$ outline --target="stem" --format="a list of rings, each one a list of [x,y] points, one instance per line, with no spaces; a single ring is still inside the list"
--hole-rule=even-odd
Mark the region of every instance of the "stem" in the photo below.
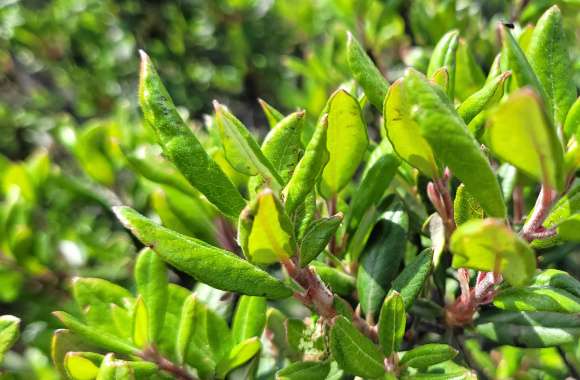
[[[154,347],[149,347],[142,352],[141,356],[144,360],[149,361],[154,363],[162,370],[172,375],[175,379],[180,380],[198,380],[198,378],[192,375],[184,368],[162,356]]]
[[[571,362],[567,356],[565,351],[563,350],[561,346],[557,346],[557,349],[563,360],[568,370],[570,375],[577,379],[580,378],[580,374],[577,369],[575,365]]]
[[[534,234],[541,231],[543,228],[542,224],[546,218],[557,193],[544,184],[540,191],[539,195],[535,204],[533,212],[529,219],[526,222],[521,231],[521,236],[525,239],[531,242],[534,238]]]
[[[336,212],[337,200],[337,196],[335,193],[329,200],[327,205],[329,217],[335,214]],[[336,236],[337,235],[333,234],[329,243],[329,250],[332,256],[336,256],[337,251]]]
[[[514,188],[512,197],[513,203],[513,224],[519,224],[523,218],[524,206],[523,191],[522,186],[519,185]]]

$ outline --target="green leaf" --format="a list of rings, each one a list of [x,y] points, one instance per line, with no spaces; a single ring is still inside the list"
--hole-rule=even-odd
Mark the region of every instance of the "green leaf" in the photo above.
[[[542,311],[568,313],[580,313],[580,298],[573,295],[565,290],[551,287],[524,287],[522,288],[510,288],[500,291],[495,297],[493,302],[495,306],[501,309],[513,311]]]
[[[219,363],[216,369],[217,378],[224,378],[232,370],[246,363],[260,351],[261,345],[260,341],[258,337],[253,337],[243,341],[234,346],[228,356]]]
[[[331,239],[335,234],[343,218],[342,212],[335,215],[327,218],[321,218],[311,223],[306,230],[302,239],[299,250],[300,254],[300,266],[304,267],[318,256],[325,248]]]
[[[200,281],[219,289],[239,292],[243,294],[261,296],[277,299],[289,297],[292,293],[283,283],[262,270],[235,255],[230,252],[211,246],[199,240],[185,236],[160,226],[128,207],[116,207],[114,211],[119,219],[137,238],[156,252],[163,260]]]
[[[470,220],[458,227],[451,237],[450,249],[453,255],[453,266],[458,269],[463,267],[483,271],[496,271],[502,273],[507,282],[514,286],[523,285],[531,280],[536,268],[536,260],[534,252],[522,239],[500,220],[494,219]]]
[[[158,337],[162,332],[168,296],[168,284],[167,269],[164,263],[158,255],[152,249],[146,248],[139,253],[135,266],[134,274],[138,293],[143,297],[143,301],[147,310],[148,330],[147,340],[149,344],[157,342]]]
[[[347,32],[347,59],[350,70],[354,78],[363,89],[366,95],[377,110],[381,111],[388,88],[388,83],[381,73],[356,39],[350,32]]]
[[[108,281],[97,278],[87,278],[75,277],[72,281],[72,288],[74,297],[79,309],[84,310],[90,306],[94,306],[97,304],[105,304],[103,305],[115,304],[121,306],[130,305],[133,301],[133,296],[127,289]]]
[[[71,351],[88,350],[97,349],[88,345],[82,337],[74,334],[69,330],[65,329],[59,329],[54,332],[51,343],[51,357],[53,365],[60,376],[64,379],[68,379],[68,375],[64,363],[66,354]]]
[[[355,328],[349,320],[342,316],[338,316],[334,321],[330,335],[330,347],[332,355],[342,369],[351,374],[363,377],[375,378],[384,375],[383,356],[374,344],[366,337]]]
[[[68,376],[74,380],[92,380],[96,378],[98,374],[99,370],[98,366],[91,360],[81,353],[77,352],[69,352],[65,357],[64,361],[64,365],[66,369]]]
[[[289,216],[296,210],[299,205],[303,203],[307,196],[314,188],[328,160],[328,152],[326,147],[328,123],[328,119],[327,115],[323,115],[319,121],[312,137],[306,148],[304,155],[297,165],[290,179],[283,192],[285,199],[285,206]]]
[[[190,343],[196,326],[193,323],[196,317],[195,313],[197,309],[196,304],[198,301],[194,292],[188,296],[183,305],[179,321],[179,326],[177,332],[177,338],[175,346],[177,361],[181,364],[183,364],[187,356]]]
[[[279,111],[275,108],[262,99],[258,98],[258,101],[265,115],[269,125],[272,130],[276,125],[278,123],[284,118],[284,115]]]
[[[304,128],[304,121],[305,111],[300,111],[292,113],[278,122],[266,136],[262,144],[261,148],[264,155],[271,163],[273,167],[283,180],[283,184],[286,184],[290,178],[303,153],[303,149],[301,139],[302,132]]]
[[[147,308],[146,307],[142,297],[140,295],[133,309],[132,326],[132,339],[134,344],[138,347],[143,349],[147,347],[151,342],[149,341],[150,321]]]
[[[330,362],[307,361],[299,362],[293,363],[286,367],[280,370],[276,374],[276,380],[303,380],[322,379],[326,379],[330,371]]]
[[[14,316],[10,315],[2,315],[0,318],[0,363],[2,363],[4,355],[12,346],[18,339],[19,335],[20,319]]]
[[[557,231],[558,237],[565,241],[580,242],[580,214],[576,214],[565,220],[557,226]]]
[[[260,264],[270,264],[287,259],[295,254],[296,248],[296,244],[293,237],[292,225],[285,213],[282,205],[271,190],[266,189],[258,195],[255,213],[249,234],[247,244],[247,252],[245,252],[250,261]]]
[[[399,363],[402,366],[423,369],[428,367],[454,358],[458,353],[458,351],[448,345],[444,344],[431,343],[420,346],[409,351],[404,354]]]
[[[409,310],[415,299],[421,291],[426,280],[431,270],[433,257],[433,251],[429,248],[423,251],[414,259],[409,263],[393,282],[391,289],[399,293],[403,299],[405,304],[405,310]]]
[[[351,295],[355,288],[355,279],[350,275],[345,273],[339,269],[331,267],[318,261],[313,261],[311,264],[321,279],[333,292],[343,296],[347,296]]]
[[[405,307],[403,299],[396,291],[390,293],[385,299],[380,312],[380,316],[378,324],[378,332],[379,342],[383,350],[383,354],[387,357],[398,351],[403,340],[405,330],[406,320]]]
[[[141,69],[139,89],[139,98],[145,121],[154,129],[165,154],[192,185],[206,196],[208,200],[221,210],[226,215],[236,219],[246,203],[236,188],[216,163],[208,155],[201,144],[181,118],[149,58],[144,52],[140,50],[141,58]]]
[[[551,111],[553,115],[552,119],[560,126],[564,125],[568,111],[576,99],[577,92],[573,76],[572,63],[568,51],[568,47],[571,42],[567,38],[563,23],[563,18],[558,6],[551,6],[538,21],[533,31],[527,54],[531,66],[546,93],[552,107]]]
[[[486,157],[482,152],[479,144],[469,132],[463,121],[455,111],[449,100],[444,97],[437,86],[429,83],[423,75],[413,69],[408,69],[402,83],[404,95],[409,104],[409,115],[419,127],[421,133],[435,153],[437,159],[450,168],[453,174],[457,176],[465,185],[466,189],[477,198],[485,211],[492,216],[505,217],[506,211],[499,184]]]
[[[232,331],[233,343],[238,344],[247,339],[261,336],[266,323],[266,314],[267,306],[266,299],[262,297],[253,297],[244,295],[240,297],[233,319]]]
[[[522,88],[523,87],[530,86],[544,101],[549,108],[551,108],[544,89],[529,63],[522,49],[513,37],[510,32],[504,25],[500,25],[500,29],[503,45],[506,52],[506,57],[509,63],[509,69],[511,70],[518,87]]]
[[[96,380],[132,380],[137,379],[134,369],[129,366],[128,362],[121,360],[115,359],[113,354],[107,354],[101,364]]]
[[[580,143],[580,97],[576,99],[576,100],[571,107],[567,115],[566,120],[564,126],[564,130],[565,136],[569,138],[576,134],[576,140]]]
[[[245,126],[232,114],[222,105],[214,100],[214,107],[216,115],[216,121],[220,135],[226,158],[232,167],[242,173],[251,176],[260,174],[268,184],[270,186],[276,189],[281,188],[283,181],[270,162],[264,155],[259,146]]]
[[[457,30],[453,30],[443,35],[435,47],[430,59],[427,71],[427,76],[432,77],[438,69],[445,67],[447,68],[449,77],[447,93],[450,99],[454,98],[455,83],[456,81],[456,60],[459,38],[459,33]]]
[[[511,76],[511,72],[508,71],[493,78],[478,91],[474,93],[462,102],[457,111],[466,124],[468,124],[468,128],[472,133],[476,134],[477,132],[471,122],[486,109],[500,101],[504,93],[504,85],[507,79]]]
[[[84,324],[69,314],[61,311],[53,312],[53,313],[65,326],[76,334],[83,338],[88,342],[102,348],[119,353],[130,355],[135,355],[138,353],[138,349],[119,338],[97,327],[92,326],[90,327]]]
[[[385,100],[383,113],[384,117],[384,127],[387,135],[397,155],[427,176],[434,178],[439,176],[439,169],[435,159],[434,154],[429,144],[421,134],[419,125],[410,117],[409,110],[410,106],[402,88],[402,79],[396,81],[390,86],[387,94]]]
[[[438,85],[446,92],[447,92],[449,84],[449,72],[447,68],[446,67],[442,67],[438,69],[437,69],[430,78],[430,80],[434,83]]]
[[[549,121],[545,116],[539,99],[530,89],[522,89],[510,95],[506,102],[500,104],[489,116],[486,132],[486,141],[490,149],[495,155],[511,164],[534,179],[556,189],[562,189],[564,184],[563,165],[563,150],[556,133]]]
[[[338,89],[331,97],[329,101],[328,118],[328,124],[326,144],[329,155],[329,160],[322,172],[321,189],[322,194],[328,199],[339,192],[351,179],[363,158],[368,146],[368,138],[366,125],[357,99],[344,90]]]
[[[466,41],[462,38],[459,38],[456,56],[455,94],[458,99],[462,100],[466,99],[480,89],[483,85],[485,81],[485,77],[480,65],[476,61]]]
[[[392,153],[381,154],[381,155],[369,168],[364,175],[358,187],[352,195],[349,212],[347,214],[345,223],[347,230],[352,233],[356,230],[362,219],[366,211],[373,205],[377,205],[395,176],[400,163],[399,159]],[[375,149],[382,149],[380,146]],[[384,140],[387,144],[389,140]]]
[[[533,279],[531,285],[536,286],[548,286],[556,288],[562,289],[575,296],[580,298],[580,281],[579,281],[566,272],[560,270],[552,269],[547,269],[537,274]]]
[[[499,312],[487,313],[479,317],[476,321],[476,331],[483,336],[500,344],[505,344],[523,347],[536,348],[555,346],[577,341],[580,336],[580,314],[569,314],[550,312],[513,312],[501,311]]]
[[[408,224],[408,216],[401,205],[397,205],[384,213],[374,229],[362,255],[358,269],[356,282],[360,305],[365,315],[369,315],[374,318],[378,313],[391,284],[399,271],[400,264],[404,256],[406,244],[406,239]]]
[[[465,186],[462,184],[457,188],[454,203],[454,218],[456,225],[460,225],[470,220],[475,219],[482,219],[486,216],[478,201],[470,193],[465,190]]]

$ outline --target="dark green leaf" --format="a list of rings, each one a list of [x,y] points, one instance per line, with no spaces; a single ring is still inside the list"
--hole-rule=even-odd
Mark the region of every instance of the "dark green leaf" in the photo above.
[[[293,363],[286,367],[280,370],[276,374],[276,380],[302,380],[325,379],[330,371],[330,362],[306,361],[304,362],[299,362]]]
[[[330,217],[318,219],[309,225],[305,232],[300,245],[300,266],[303,267],[307,265],[319,255],[325,248],[331,239],[335,234],[343,218],[342,212]]]
[[[432,343],[423,345],[406,352],[400,361],[400,365],[410,367],[422,369],[454,358],[458,353],[458,351],[445,344]]]
[[[396,292],[391,292],[385,299],[380,314],[378,325],[378,331],[379,341],[383,351],[383,354],[387,357],[398,351],[403,340],[405,329],[406,321],[405,306],[402,297]]]
[[[433,254],[431,249],[427,249],[422,252],[406,266],[404,270],[399,274],[392,284],[392,290],[396,291],[400,294],[404,301],[406,310],[409,310],[415,299],[421,291],[426,280],[431,270]]]

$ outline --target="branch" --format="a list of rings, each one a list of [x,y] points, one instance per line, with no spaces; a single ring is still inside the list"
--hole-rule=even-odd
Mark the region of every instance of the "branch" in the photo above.
[[[154,347],[149,347],[143,351],[140,355],[142,359],[155,363],[160,369],[172,375],[175,379],[180,380],[198,380],[198,378],[190,374],[186,369],[162,356]]]
[[[535,234],[543,230],[542,224],[547,217],[557,193],[545,185],[543,184],[535,204],[533,212],[529,219],[527,220],[520,233],[522,237],[528,241],[534,240]]]

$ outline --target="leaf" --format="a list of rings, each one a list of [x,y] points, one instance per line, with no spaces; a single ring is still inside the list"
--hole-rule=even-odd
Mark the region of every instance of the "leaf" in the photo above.
[[[270,264],[287,259],[295,254],[296,248],[296,244],[293,237],[292,229],[292,225],[285,213],[282,205],[271,190],[265,189],[258,195],[255,214],[248,237],[247,248],[246,254],[250,261],[260,264]]]
[[[564,290],[573,295],[580,298],[580,281],[579,281],[566,272],[560,270],[552,269],[546,269],[535,276],[532,281],[531,285],[536,286],[548,286]]]
[[[356,39],[350,32],[347,32],[347,59],[351,73],[356,81],[363,89],[366,95],[377,110],[381,111],[388,88],[388,83],[381,73]]]
[[[276,374],[276,380],[303,380],[322,379],[326,379],[330,371],[330,362],[307,361],[302,362],[295,362],[280,370]]]
[[[456,56],[455,94],[458,99],[462,100],[466,99],[480,89],[483,85],[485,81],[485,77],[480,65],[476,61],[466,41],[462,38],[459,38]]]
[[[441,37],[441,38],[433,50],[427,71],[427,76],[432,77],[439,68],[446,67],[447,69],[449,78],[447,92],[450,99],[454,98],[455,85],[456,81],[456,59],[459,37],[459,32],[456,30],[452,30]]]
[[[150,320],[148,315],[148,311],[145,305],[141,296],[140,295],[134,307],[132,321],[132,339],[134,344],[138,347],[143,349],[147,347],[150,343],[149,338],[150,324]]]
[[[563,167],[563,150],[555,131],[543,113],[540,101],[530,89],[522,89],[510,95],[508,99],[497,107],[490,115],[486,129],[486,138],[487,144],[492,152],[501,159],[506,161],[536,180],[556,189],[562,189],[564,184]]]
[[[150,59],[144,52],[140,50],[141,58],[141,69],[139,89],[139,100],[146,122],[154,129],[165,154],[168,158],[194,187],[200,191],[212,203],[226,215],[233,218],[237,217],[245,205],[245,201],[236,188],[216,163],[208,155],[198,140],[180,117],[167,91],[161,81]]]
[[[511,72],[507,71],[493,78],[478,91],[474,93],[463,101],[457,110],[458,113],[468,126],[468,129],[473,133],[477,132],[470,127],[473,120],[481,113],[492,105],[498,103],[504,94],[504,85],[507,79],[511,76]]]
[[[92,326],[90,327],[84,324],[69,314],[61,311],[53,312],[53,313],[65,326],[76,334],[83,338],[88,342],[102,348],[123,354],[132,355],[138,354],[138,349],[115,336],[97,327]]]
[[[311,264],[321,279],[333,292],[343,296],[348,296],[352,294],[355,288],[355,280],[352,276],[345,273],[339,269],[331,267],[318,261],[313,261]]]
[[[437,69],[430,78],[430,81],[438,85],[446,92],[447,92],[449,85],[449,72],[447,68],[446,67],[442,67],[438,69]]]
[[[537,348],[555,346],[577,341],[580,336],[580,314],[569,314],[550,312],[515,312],[499,311],[501,312],[485,313],[476,320],[476,331],[483,336],[498,343],[531,348]]]
[[[251,176],[259,174],[263,177],[270,186],[276,189],[281,188],[283,181],[270,162],[264,155],[259,146],[245,126],[232,114],[222,105],[216,101],[213,103],[216,115],[216,121],[220,135],[226,158],[232,167],[242,173]]]
[[[139,254],[135,266],[134,274],[138,293],[143,297],[143,302],[146,308],[148,325],[147,341],[149,344],[157,342],[158,337],[162,332],[168,296],[168,282],[167,269],[164,263],[154,251],[148,248],[144,248]]]
[[[327,218],[321,218],[311,223],[306,230],[302,239],[299,250],[300,254],[300,266],[304,267],[318,256],[325,248],[336,232],[342,221],[343,217],[342,212]]]
[[[175,348],[177,360],[180,364],[184,363],[187,356],[190,343],[196,327],[193,323],[196,317],[195,313],[197,309],[196,304],[198,301],[195,293],[189,295],[183,304],[177,332],[177,339],[175,343]]]
[[[368,139],[367,130],[358,101],[346,91],[339,89],[329,99],[328,124],[326,144],[329,155],[329,160],[322,172],[321,187],[322,194],[328,199],[339,192],[351,179],[363,158],[368,146]]]
[[[549,110],[551,106],[544,89],[529,63],[522,49],[506,27],[504,25],[500,25],[500,31],[503,45],[506,53],[506,57],[509,63],[509,68],[512,72],[514,78],[519,88],[529,86],[544,100]]]
[[[508,288],[501,291],[496,295],[493,302],[495,306],[501,309],[513,311],[542,311],[566,313],[580,313],[580,298],[575,296],[564,290],[551,287],[524,287],[522,288]]]
[[[466,191],[463,184],[457,188],[455,197],[454,202],[454,218],[456,225],[460,225],[470,220],[475,219],[482,219],[486,216],[478,201],[470,193]]]
[[[253,297],[244,295],[240,297],[233,319],[232,331],[233,343],[238,344],[245,340],[255,337],[260,337],[264,329],[266,322],[266,314],[267,306],[266,299],[262,297]]]
[[[303,149],[301,139],[302,132],[304,128],[304,121],[305,111],[300,111],[292,113],[278,122],[266,136],[262,144],[261,148],[264,155],[271,163],[273,167],[280,176],[285,185],[290,178],[303,153]]]
[[[496,271],[502,273],[507,282],[514,286],[523,285],[531,280],[536,268],[536,259],[533,250],[515,233],[500,220],[496,219],[486,219],[482,220],[471,220],[458,227],[451,237],[450,250],[453,255],[453,267],[458,268],[462,267],[489,272]]]
[[[369,209],[371,205],[377,205],[395,176],[400,163],[399,159],[392,153],[386,153],[380,155],[378,159],[368,168],[356,190],[352,195],[349,212],[347,214],[345,224],[347,230],[351,233],[355,231],[362,219],[365,212]],[[383,149],[380,145],[376,150]],[[385,138],[384,142],[389,143]]]
[[[67,373],[69,377],[75,380],[92,380],[96,378],[99,371],[99,369],[92,360],[89,359],[84,356],[83,353],[73,352],[69,352],[65,357],[64,365]]]
[[[557,231],[558,237],[565,241],[580,242],[580,214],[576,214],[565,220],[557,226]]]
[[[408,217],[402,206],[398,205],[385,212],[375,227],[362,255],[358,269],[356,282],[360,305],[364,314],[373,317],[377,315],[390,286],[398,271],[405,252],[408,223]]]
[[[342,316],[339,316],[335,318],[330,335],[330,349],[334,358],[342,369],[351,374],[358,376],[372,378],[376,378],[383,375],[385,371],[383,365],[383,356],[372,342],[355,328],[349,320]]]
[[[565,136],[569,138],[576,134],[576,140],[580,143],[580,97],[576,99],[576,100],[571,107],[567,115],[566,120],[564,126],[564,130]]]
[[[458,353],[458,351],[448,345],[444,344],[431,343],[420,346],[409,351],[402,357],[399,363],[402,366],[424,369],[428,367],[454,358]]]
[[[431,249],[426,249],[409,263],[393,282],[391,289],[399,293],[403,299],[405,306],[405,310],[409,310],[415,299],[421,291],[426,280],[431,270],[433,254]]]
[[[261,345],[260,341],[258,337],[253,337],[243,341],[234,346],[228,356],[219,363],[216,369],[217,378],[224,378],[232,370],[246,363],[260,351]]]
[[[51,344],[51,357],[54,367],[60,376],[64,379],[68,379],[68,375],[64,363],[66,354],[71,351],[88,350],[92,350],[97,348],[89,346],[80,336],[73,334],[70,330],[64,329],[57,329],[53,334]]]
[[[284,117],[282,113],[262,99],[258,98],[258,101],[265,115],[269,125],[271,129],[273,129],[277,123],[281,121]]]
[[[239,292],[243,294],[261,296],[276,299],[289,297],[292,293],[283,283],[262,270],[229,252],[209,245],[199,240],[190,238],[160,226],[128,207],[115,207],[114,211],[118,218],[137,238],[156,252],[163,260],[200,281],[219,289]]]
[[[533,31],[527,54],[530,65],[546,93],[552,107],[551,111],[553,115],[552,119],[560,126],[564,125],[567,113],[576,99],[577,92],[573,76],[572,63],[568,51],[569,42],[564,28],[562,15],[558,6],[554,5],[546,11],[538,21]]]
[[[428,82],[423,75],[412,69],[408,69],[402,83],[404,95],[409,103],[410,116],[419,127],[421,133],[435,153],[437,159],[450,168],[453,174],[457,176],[464,184],[467,190],[476,197],[489,216],[505,217],[506,211],[499,184],[493,172],[487,159],[481,151],[479,145],[473,136],[469,133],[463,121],[455,111],[451,103],[443,96],[438,87]]]
[[[384,117],[384,127],[387,135],[397,155],[427,176],[434,178],[439,176],[439,169],[435,159],[434,154],[429,144],[422,135],[418,124],[409,117],[409,105],[402,89],[402,79],[396,81],[390,86],[385,100],[383,113]]]
[[[128,362],[123,361],[115,359],[113,354],[107,354],[101,364],[96,380],[131,380],[136,379],[135,372],[129,365]]]
[[[406,321],[405,306],[402,297],[396,292],[391,292],[385,299],[381,309],[378,325],[378,333],[379,341],[385,356],[388,357],[392,354],[397,352],[399,349],[404,337]]]
[[[285,199],[285,208],[290,216],[306,198],[316,184],[328,160],[328,152],[326,147],[328,123],[326,115],[323,115],[319,121],[312,137],[306,148],[305,153],[297,165],[292,176],[288,182],[283,192]]]
[[[2,315],[0,318],[0,364],[3,361],[4,355],[12,346],[18,339],[19,335],[20,319],[14,316],[10,315]]]
[[[108,281],[97,278],[87,278],[75,277],[72,281],[72,288],[74,297],[79,309],[83,310],[90,306],[94,306],[97,304],[103,304],[105,305],[114,304],[122,306],[130,304],[133,302],[133,296],[127,289]]]

